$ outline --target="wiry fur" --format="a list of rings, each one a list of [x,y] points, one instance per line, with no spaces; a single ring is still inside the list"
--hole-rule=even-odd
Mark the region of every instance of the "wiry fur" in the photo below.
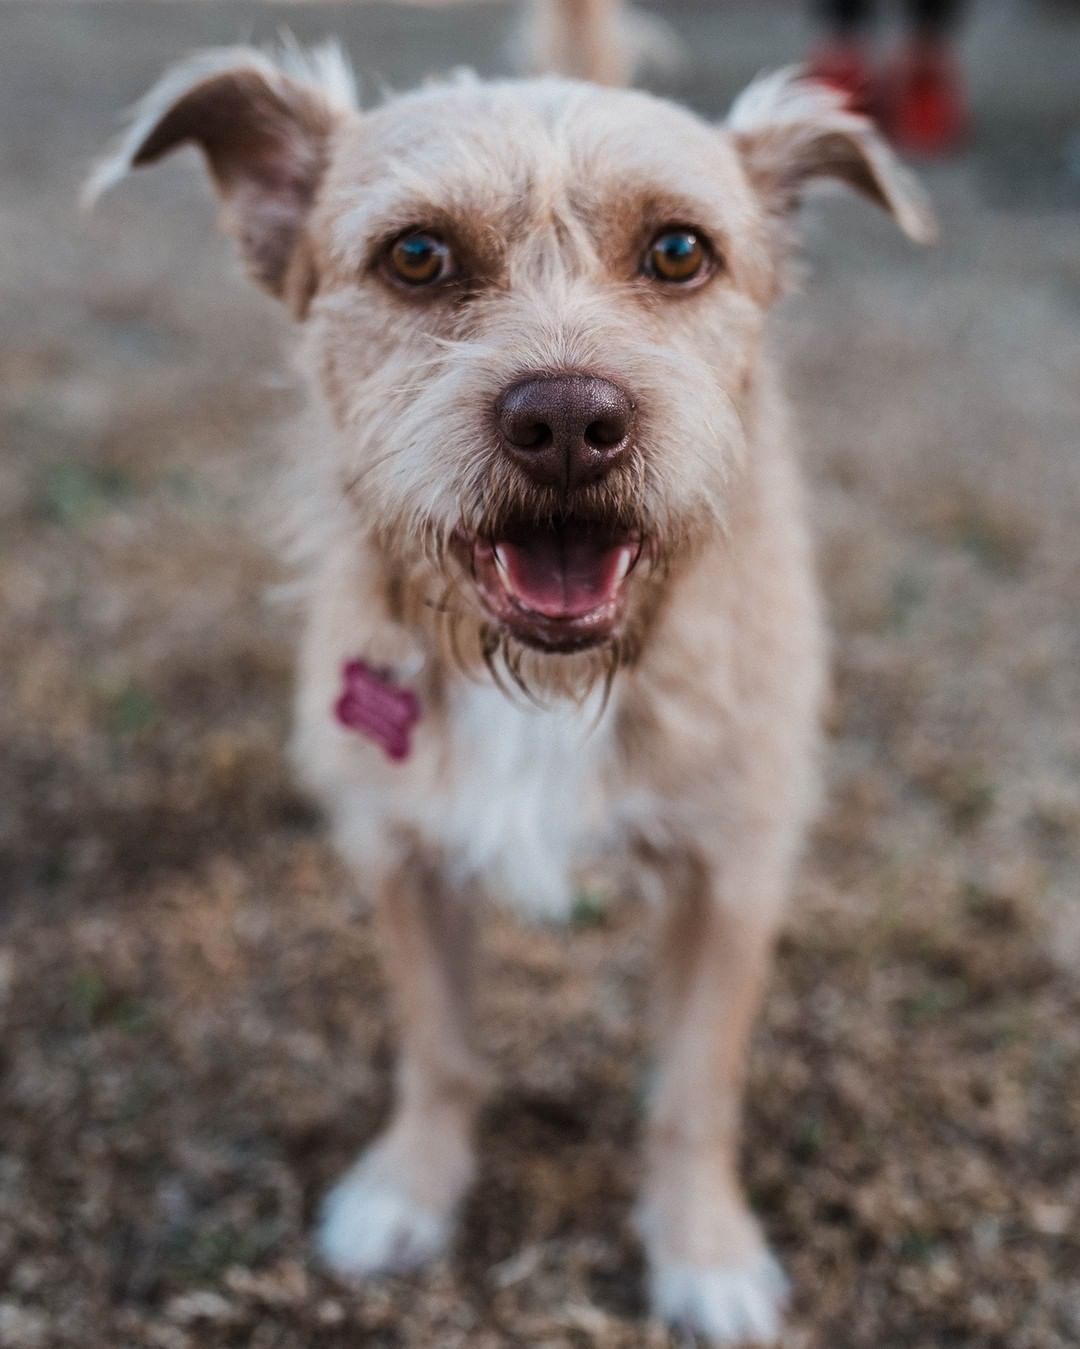
[[[291,480],[305,619],[294,748],[301,774],[327,805],[339,845],[373,894],[402,1031],[399,1101],[387,1131],[336,1190],[324,1216],[320,1251],[337,1271],[356,1276],[431,1256],[442,1244],[474,1168],[470,1129],[488,1080],[468,1034],[470,928],[484,890],[544,916],[563,914],[577,874],[601,864],[657,896],[656,1072],[639,1217],[657,1312],[720,1343],[775,1334],[783,1287],[737,1185],[736,1155],[742,1062],[800,838],[814,800],[824,645],[793,437],[762,341],[766,309],[780,288],[793,204],[809,180],[835,176],[875,199],[915,238],[928,235],[926,208],[869,126],[790,71],[758,82],[720,129],[648,96],[557,79],[487,84],[463,78],[356,113],[346,65],[334,55],[284,61],[244,50],[192,58],[148,96],[96,187],[188,140],[202,146],[243,253],[259,279],[305,317],[303,357],[316,393]],[[550,522],[566,505],[522,476],[499,448],[493,409],[502,389],[527,376],[569,371],[601,376],[632,392],[637,420],[629,459],[574,499],[575,514],[634,527],[649,543],[629,581],[623,623],[600,648],[558,656],[524,644],[488,616],[456,541],[492,535],[511,517]],[[398,764],[330,717],[343,661],[358,654],[416,690],[425,710],[411,758]],[[402,293],[380,275],[380,256],[396,234],[420,226],[452,240],[468,282],[440,293]],[[651,237],[670,224],[691,226],[713,241],[718,273],[696,291],[663,292],[638,267]]]

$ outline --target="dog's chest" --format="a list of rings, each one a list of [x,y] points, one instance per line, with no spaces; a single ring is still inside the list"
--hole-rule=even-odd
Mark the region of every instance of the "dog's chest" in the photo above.
[[[595,699],[580,708],[534,709],[517,705],[496,689],[470,686],[459,691],[452,711],[451,731],[455,781],[435,824],[452,863],[465,880],[481,880],[490,893],[538,917],[565,917],[572,901],[575,875],[600,850],[611,805],[603,784],[613,751],[610,708],[601,713]]]

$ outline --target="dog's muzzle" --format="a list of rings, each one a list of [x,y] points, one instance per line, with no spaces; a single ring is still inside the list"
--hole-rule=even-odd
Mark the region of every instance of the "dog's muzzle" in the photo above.
[[[495,403],[496,425],[500,449],[525,481],[521,487],[544,504],[535,510],[524,504],[512,515],[478,536],[458,536],[458,558],[471,575],[483,607],[497,625],[527,646],[555,652],[576,651],[611,640],[618,630],[626,607],[627,580],[643,552],[644,532],[598,513],[594,489],[630,457],[637,413],[629,394],[607,379],[582,373],[544,374],[510,385]]]

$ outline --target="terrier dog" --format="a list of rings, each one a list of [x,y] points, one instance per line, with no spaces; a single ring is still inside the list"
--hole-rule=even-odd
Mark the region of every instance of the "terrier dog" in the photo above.
[[[92,190],[191,142],[201,149],[248,270],[301,321],[303,357],[317,393],[293,478],[305,611],[294,753],[304,778],[326,804],[340,848],[373,896],[401,1033],[396,1105],[389,1126],[327,1197],[316,1241],[323,1261],[355,1278],[424,1261],[443,1250],[475,1167],[471,1128],[490,1083],[468,1029],[471,933],[483,891],[545,918],[565,914],[576,872],[601,860],[627,883],[656,892],[656,1060],[638,1219],[655,1313],[718,1344],[777,1335],[785,1284],[739,1189],[736,1153],[744,1059],[794,861],[814,801],[825,647],[794,438],[762,338],[767,312],[783,288],[799,199],[814,180],[838,179],[886,209],[912,239],[928,240],[933,224],[920,192],[865,119],[793,70],[758,78],[720,126],[645,94],[556,77],[486,83],[463,75],[360,112],[346,60],[333,46],[313,51],[214,50],[179,64],[146,97]],[[611,9],[611,0],[567,0],[555,15],[573,26]],[[618,70],[592,29],[598,76]],[[590,46],[569,26],[563,46],[580,54]]]

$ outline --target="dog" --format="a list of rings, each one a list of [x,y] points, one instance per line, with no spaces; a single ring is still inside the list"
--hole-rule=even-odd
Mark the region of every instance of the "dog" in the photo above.
[[[492,1085],[469,1029],[472,938],[484,893],[544,920],[566,915],[575,874],[600,864],[623,885],[655,893],[655,1067],[637,1218],[655,1315],[716,1345],[777,1337],[786,1285],[739,1188],[737,1150],[744,1060],[799,847],[816,800],[826,645],[794,433],[763,336],[769,308],[786,287],[799,201],[816,181],[837,179],[885,209],[912,240],[929,241],[934,223],[922,193],[865,119],[793,69],[757,78],[719,126],[642,92],[561,77],[485,82],[463,74],[360,111],[349,66],[339,49],[288,46],[275,56],[240,47],[186,59],[152,88],[91,184],[91,195],[188,143],[200,148],[247,270],[293,314],[314,392],[290,480],[303,611],[294,753],[302,778],[324,803],[340,850],[372,896],[401,1038],[396,1103],[388,1126],[326,1198],[316,1238],[320,1259],[347,1279],[418,1265],[444,1250],[475,1169],[473,1122]],[[549,13],[562,42],[602,82],[624,70],[602,37],[612,0],[561,0]]]

